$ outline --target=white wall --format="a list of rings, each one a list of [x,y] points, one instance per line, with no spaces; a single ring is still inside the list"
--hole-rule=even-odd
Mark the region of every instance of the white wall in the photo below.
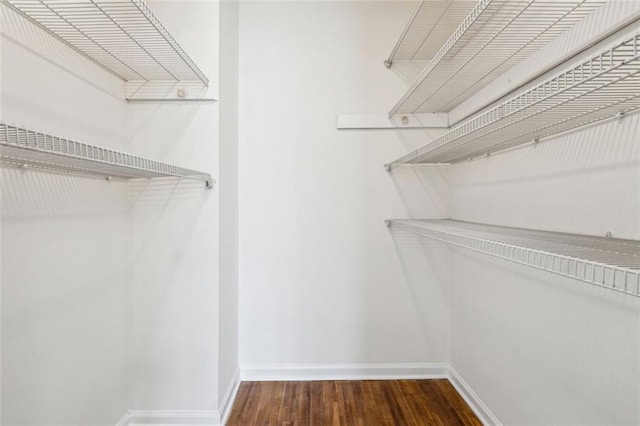
[[[128,409],[217,411],[236,369],[236,274],[239,269],[240,295],[239,360],[244,367],[450,362],[505,424],[576,423],[636,424],[640,422],[640,309],[635,299],[402,233],[389,233],[382,220],[397,217],[446,217],[505,225],[640,238],[640,149],[636,141],[640,118],[636,115],[538,145],[447,168],[399,168],[390,176],[381,166],[438,132],[336,131],[335,113],[385,112],[402,94],[406,84],[382,65],[412,9],[413,2],[247,2],[219,7],[216,2],[148,2],[210,78],[217,74],[219,42],[226,62],[221,69],[221,146],[218,154],[218,104],[124,105],[120,83],[30,29],[4,22],[2,44],[2,119],[210,172],[220,181],[219,191],[204,191],[199,183],[166,179],[126,183],[2,169],[2,267],[1,271],[2,369],[2,424],[76,423],[113,424]],[[239,110],[235,110],[235,54],[238,58]],[[239,33],[235,40],[235,13],[239,13]],[[222,19],[221,40],[214,24]]]
[[[638,300],[571,280],[460,249],[451,249],[450,274],[441,284],[451,287],[450,336],[450,363],[504,424],[637,424],[640,420],[640,307]],[[442,169],[442,176],[449,189],[447,209],[452,218],[482,223],[598,235],[611,231],[614,237],[640,239],[640,148],[637,143],[640,115],[630,115],[621,120],[613,120],[532,146],[527,146]],[[513,70],[507,82],[562,53],[561,42]],[[407,166],[395,170],[394,175],[433,173],[433,166]],[[486,101],[508,88],[502,80],[484,89]],[[635,30],[637,26],[624,30],[591,49],[587,55]],[[425,194],[433,188],[433,180],[423,179]],[[426,241],[426,247],[438,247],[441,243]],[[578,29],[575,34],[585,36],[586,27]],[[481,100],[479,94],[470,102],[477,105]],[[413,208],[411,217],[426,217],[415,214],[419,209]],[[583,59],[582,55],[572,59],[574,63]],[[618,19],[609,12],[608,20]]]
[[[454,249],[452,258],[451,363],[504,424],[639,424],[640,418],[640,304],[638,299],[540,271],[532,270],[464,250]],[[637,142],[640,126],[640,115],[635,114],[612,120],[531,146],[452,166],[448,172],[452,218],[484,223],[604,236],[609,230],[615,238],[640,239],[640,147]],[[602,46],[638,29],[637,25],[609,38]]]
[[[239,70],[238,66],[239,50],[239,0],[228,0],[220,3],[220,185],[220,256],[219,279],[220,284],[219,313],[219,405],[224,404],[237,380],[238,364],[238,331],[239,323],[238,300],[238,166],[238,88]]]
[[[445,217],[503,225],[602,235],[609,230],[618,238],[640,238],[640,149],[636,143],[640,120],[636,114],[551,141],[451,167],[402,167],[388,177],[380,166],[435,136],[439,132],[335,131],[335,113],[379,113],[387,110],[405,90],[401,79],[381,66],[412,8],[412,3],[346,2],[242,2],[240,12],[240,365],[255,368],[383,362],[449,361],[504,424],[637,424],[640,420],[640,310],[637,300],[556,276],[421,239],[402,232],[387,234],[380,221],[388,217]]]
[[[406,241],[397,249],[383,223],[386,218],[408,216],[393,181],[383,169],[383,163],[406,152],[405,143],[386,131],[338,131],[335,127],[335,113],[384,112],[402,93],[404,84],[382,65],[414,5],[410,2],[243,2],[240,7],[240,361],[243,367],[386,363],[442,362],[446,360],[446,306],[446,290],[437,284],[436,266],[425,265],[424,285],[405,277],[402,262],[395,250],[409,251],[417,258],[423,255],[418,241]],[[440,214],[441,198],[425,199],[424,210]],[[414,174],[405,176],[404,183],[415,190],[421,184]]]
[[[461,250],[454,250],[452,265],[453,298],[451,344],[451,364],[504,424],[526,424],[531,425],[552,424],[611,425],[638,424],[640,420],[638,409],[640,365],[638,337],[640,333],[640,310],[635,299],[540,271],[521,267],[512,263]]]
[[[640,304],[638,299],[591,286],[584,283],[525,268],[462,250],[456,250],[452,260],[453,284],[451,363],[505,424],[640,424]],[[598,235],[610,231],[618,238],[640,238],[640,148],[637,143],[640,116],[636,114],[543,143],[452,167],[450,172],[452,217],[463,220]]]
[[[129,233],[127,183],[115,180],[108,184],[104,180],[3,168],[0,172],[1,204],[2,272],[0,276],[2,351],[2,424],[114,424],[126,410],[125,343],[127,260],[129,253]],[[1,100],[3,120],[118,149],[126,148],[125,112],[118,97],[121,86],[116,79],[77,56],[11,13],[3,13],[1,46],[2,66]]]
[[[128,376],[130,389],[129,408],[139,410],[195,410],[216,411],[218,405],[218,190],[206,191],[202,182],[159,178],[148,183],[131,183],[133,254],[130,261],[132,280],[128,293],[130,314],[128,320],[129,333]],[[211,173],[217,180],[218,160],[218,105],[214,103],[193,103],[177,104],[154,103],[128,105],[128,135],[131,149],[156,159]],[[148,1],[149,5],[157,16],[216,86],[218,71],[218,26],[219,4],[213,1],[176,2],[172,1]]]
[[[201,181],[162,179],[106,182],[102,179],[2,169],[2,424],[115,424],[129,409],[207,411],[214,417],[218,404],[218,191],[206,191]],[[7,12],[2,30],[2,120],[211,173],[216,179],[218,166],[218,107],[216,103],[180,104],[127,104],[122,97],[124,90],[121,82]],[[154,12],[216,85],[218,70],[218,2],[148,2]]]

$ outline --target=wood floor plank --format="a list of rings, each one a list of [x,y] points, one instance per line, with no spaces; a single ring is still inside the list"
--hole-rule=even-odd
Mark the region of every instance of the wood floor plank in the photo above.
[[[318,426],[322,425],[324,414],[323,409],[324,405],[323,394],[323,382],[310,382],[309,386],[310,390],[309,394],[310,394],[310,419],[309,426]]]
[[[434,426],[481,426],[481,422],[447,380],[395,380],[379,381],[366,381],[265,382],[242,382],[227,426],[251,426],[255,425],[278,426]]]

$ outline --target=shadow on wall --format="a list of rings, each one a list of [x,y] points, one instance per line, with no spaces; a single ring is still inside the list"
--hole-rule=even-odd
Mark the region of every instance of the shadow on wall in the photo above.
[[[217,259],[213,255],[217,242],[213,227],[206,227],[215,216],[216,204],[211,202],[216,190],[206,190],[202,181],[168,178],[159,178],[151,180],[131,180],[129,186],[130,215],[132,232],[131,255],[127,260],[131,273],[131,283],[127,290],[130,307],[127,315],[129,343],[127,351],[130,404],[147,409],[178,404],[176,400],[188,405],[190,391],[179,388],[189,383],[210,383],[210,364],[214,362],[209,346],[216,341],[201,337],[200,331],[209,332],[217,317],[213,309],[217,295],[215,281]],[[162,383],[172,383],[180,394],[175,396],[176,389],[167,391]],[[203,367],[196,369],[184,360],[190,360]],[[193,374],[200,374],[200,381],[194,381]]]
[[[63,70],[107,95],[111,97],[121,99],[124,94],[124,88],[119,78],[110,80],[112,84],[105,86],[105,77],[109,75],[116,77],[105,71],[101,73],[95,65],[88,63],[84,56],[74,51],[35,24],[30,22],[4,4],[0,4],[0,24],[2,28],[2,38],[4,42],[10,41],[35,54],[46,60],[50,64]],[[86,67],[91,67],[91,72],[83,72]]]
[[[532,398],[510,398],[514,413],[529,412],[531,423],[542,424],[551,422],[568,423],[627,424],[636,409],[640,363],[637,355],[640,326],[640,306],[637,298],[604,289],[582,282],[459,248],[452,248],[452,300],[456,300],[452,314],[453,366],[475,383],[491,383],[491,388],[476,389],[484,393],[484,402],[491,406],[499,406],[497,399],[504,398],[505,391],[515,395],[532,395]],[[572,407],[580,407],[582,421],[571,416]],[[554,412],[569,415],[566,419],[544,417]],[[595,389],[607,394],[617,395],[613,404]],[[547,389],[546,395],[532,394],[532,389]],[[506,425],[512,422],[506,412],[502,418]],[[540,412],[540,406],[548,408]]]
[[[391,69],[398,77],[408,85],[413,84],[416,80],[421,72],[423,71],[430,61],[426,60],[394,60]]]
[[[2,310],[2,422],[8,424],[106,424],[120,417],[125,397],[124,345],[127,272],[126,263],[129,239],[127,212],[127,184],[117,179],[109,183],[99,178],[8,168],[1,168],[0,175],[2,222]]]
[[[206,190],[204,181],[194,179],[171,177],[163,177],[165,178],[143,179],[133,179],[129,180],[128,191],[128,199],[131,209],[137,209],[167,207],[171,209],[184,210],[193,210],[194,204],[199,204],[210,191]]]
[[[411,152],[421,147],[426,143],[435,139],[447,132],[448,128],[425,128],[407,129],[395,128],[393,131],[406,150],[406,152]],[[395,158],[390,158],[389,160],[395,160]]]
[[[448,362],[448,315],[450,292],[450,251],[446,244],[433,240],[429,240],[408,232],[389,228],[389,232],[401,265],[406,291],[410,295],[414,310],[417,314],[428,353],[428,359],[432,361]]]
[[[152,247],[163,244],[158,238],[171,238],[169,259],[180,262],[181,250],[193,236],[193,227],[202,206],[210,193],[201,181],[174,178],[138,179],[129,181],[114,179],[110,182],[98,177],[51,173],[3,167],[0,171],[0,202],[2,218],[2,371],[3,422],[10,424],[114,424],[127,408],[128,375],[127,336],[133,265],[142,252],[151,252],[147,257],[160,256]],[[170,299],[185,286],[158,286],[157,291],[150,292],[145,280],[140,291],[145,299],[158,304],[157,314],[162,313],[162,298]],[[138,231],[149,238],[132,245],[132,224],[139,225]],[[161,278],[150,282],[161,284]],[[162,227],[169,220],[170,226]]]
[[[29,220],[61,217],[102,217],[126,213],[129,209],[126,193],[127,187],[126,181],[119,179],[114,179],[110,182],[101,177],[89,177],[77,175],[50,173],[26,169],[3,167],[0,171],[1,180],[0,189],[2,207],[1,211],[2,219],[7,220],[25,221]]]
[[[128,134],[133,135],[130,139],[130,144],[139,140],[148,141],[154,152],[164,158],[170,148],[175,148],[177,140],[181,140],[188,126],[201,109],[207,108],[207,105],[197,105],[189,102],[172,104],[159,101],[158,102],[132,103],[127,104],[127,110],[129,114],[127,118]],[[148,132],[153,132],[151,137],[145,138]]]
[[[176,178],[133,179],[129,180],[114,178],[109,181],[100,177],[51,173],[3,166],[0,170],[0,200],[2,207],[0,213],[3,220],[26,221],[37,219],[71,218],[78,217],[103,217],[130,213],[135,210],[153,214],[150,219],[166,210],[171,211],[183,211],[196,214],[210,191],[206,190],[204,181]]]
[[[134,235],[149,237],[142,240],[142,246],[137,247],[140,252],[144,250],[147,245],[152,244],[152,238],[171,237],[172,247],[184,247],[187,240],[193,237],[193,230],[205,202],[212,191],[205,189],[204,181],[174,178],[157,178],[152,180],[140,179],[132,179],[129,183],[129,204],[133,222]],[[135,253],[132,262],[137,262]]]
[[[640,164],[640,148],[635,137],[640,131],[640,112],[626,114],[622,119],[612,119],[566,133],[544,139],[538,144],[526,144],[495,153],[488,158],[476,158],[469,162],[463,162],[456,164],[451,176],[456,187],[471,187],[492,184],[502,184],[523,182],[604,171],[618,167]]]
[[[449,196],[448,177],[448,165],[402,165],[389,173],[402,202],[410,218],[423,219],[449,218],[448,205]]]
[[[617,238],[638,239],[640,230],[640,148],[636,136],[640,130],[640,114],[630,114],[622,119],[611,120],[532,145],[524,145],[514,149],[450,166],[448,180],[451,190],[449,209],[453,218],[474,222],[581,234],[602,235],[609,231]]]
[[[212,167],[211,161],[216,157],[216,146],[209,140],[212,130],[217,123],[217,113],[218,105],[214,103],[204,104],[184,103],[146,102],[126,104],[127,150],[148,157],[191,169],[203,171],[211,171]],[[177,186],[177,192],[188,190],[189,184]],[[152,190],[157,193],[160,188],[156,188]]]

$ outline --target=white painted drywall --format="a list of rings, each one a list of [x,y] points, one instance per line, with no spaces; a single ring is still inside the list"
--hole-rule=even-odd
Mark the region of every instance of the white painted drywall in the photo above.
[[[116,180],[108,183],[99,178],[87,178],[2,168],[0,172],[1,203],[2,271],[0,278],[2,351],[2,425],[66,424],[115,424],[127,408],[125,365],[127,260],[130,254],[127,184]],[[119,98],[120,82],[11,13],[2,11],[1,65],[2,120],[124,151],[126,146],[125,111]]]
[[[638,424],[640,420],[638,408],[640,367],[639,360],[640,310],[636,299],[593,287],[583,283],[464,250],[453,250],[452,277],[451,363],[483,401],[504,424],[535,425],[560,424],[605,425],[621,425]]]
[[[336,131],[335,113],[376,113],[387,110],[402,94],[405,84],[382,65],[413,6],[413,2],[242,2],[239,7],[238,146],[234,151],[233,63],[225,64],[221,71],[231,83],[221,91],[222,137],[218,155],[218,105],[136,105],[127,107],[114,95],[121,86],[96,70],[85,73],[63,61],[65,51],[48,61],[6,36],[2,39],[2,119],[36,124],[43,129],[215,173],[220,162],[220,193],[203,191],[200,184],[170,179],[125,184],[83,178],[2,170],[2,422],[9,424],[74,423],[114,423],[127,409],[217,410],[234,372],[234,227],[239,226],[240,362],[251,367],[385,363],[450,362],[505,424],[575,423],[639,423],[640,319],[637,301],[572,281],[400,233],[390,234],[381,221],[390,217],[445,217],[527,227],[640,238],[638,116],[632,116],[546,143],[447,168],[401,168],[389,176],[381,166],[432,135],[422,132]],[[149,1],[161,19],[211,77],[216,76],[219,40],[226,58],[233,58],[233,9],[222,12],[231,28],[217,39],[218,3]],[[234,177],[239,176],[238,223],[234,222]]]
[[[455,250],[452,260],[451,363],[504,424],[640,424],[640,300],[575,281],[462,250]],[[640,125],[640,116],[636,114],[553,140],[451,167],[449,176],[451,187],[451,213],[454,218],[477,222],[597,235],[610,231],[617,238],[640,238],[640,147],[637,142]]]
[[[158,179],[146,184],[133,183],[130,187],[132,200],[132,281],[128,291],[130,315],[128,319],[129,335],[129,408],[139,410],[218,410],[218,213],[219,191],[205,191],[202,181],[179,181]],[[210,173],[217,179],[218,162],[218,105],[214,103],[164,104],[130,104],[128,111],[128,142],[134,150],[144,152],[150,157]],[[215,85],[218,73],[218,27],[219,3],[212,1],[149,1],[148,5]]]
[[[414,5],[410,2],[242,2],[240,11],[240,362],[246,367],[390,363],[440,362],[446,360],[447,289],[438,284],[437,264],[420,264],[424,274],[405,277],[404,261],[396,251],[408,251],[416,264],[424,254],[420,242],[412,239],[399,241],[397,249],[383,222],[385,218],[409,215],[400,198],[414,193],[421,213],[444,216],[442,194],[435,192],[425,196],[419,176],[409,173],[394,182],[382,167],[385,162],[404,153],[406,142],[395,137],[393,131],[336,131],[335,114],[385,112],[404,91],[404,83],[382,65]]]
[[[234,386],[235,375],[238,370],[238,335],[239,331],[238,292],[238,237],[239,233],[238,218],[238,167],[239,163],[238,152],[238,135],[239,25],[239,0],[228,0],[220,3],[220,174],[219,190],[220,194],[220,237],[219,294],[219,405],[224,404],[224,399]],[[218,407],[222,410],[226,407]]]
[[[530,269],[461,249],[454,249],[451,261],[451,364],[504,424],[600,424],[615,425],[640,424],[640,300],[544,272]],[[596,235],[604,235],[608,230],[617,238],[640,239],[640,146],[637,141],[640,130],[640,115],[634,114],[532,145],[451,166],[447,178],[450,189],[450,214],[456,219],[501,225]],[[608,41],[619,39],[624,34],[617,34]],[[637,25],[624,33],[637,31]]]
[[[307,3],[245,2],[240,10],[240,364],[253,368],[376,362],[449,361],[505,424],[635,424],[639,423],[640,315],[637,300],[574,281],[460,250],[453,250],[404,233],[383,233],[380,221],[387,217],[450,217],[487,223],[601,235],[610,230],[618,238],[640,238],[640,178],[637,116],[631,116],[547,142],[451,167],[398,168],[388,177],[379,166],[436,135],[417,132],[336,132],[332,126],[335,113],[374,113],[386,110],[402,93],[401,80],[380,66],[410,12],[411,4],[319,2]]]
[[[218,405],[218,191],[205,191],[203,182],[167,179],[104,182],[100,179],[2,169],[2,424],[115,424],[129,409],[205,411],[216,414]],[[2,119],[92,143],[211,173],[217,178],[218,160],[218,104],[126,104],[122,98],[124,90],[121,82],[12,15],[4,14],[2,46]],[[218,70],[218,2],[176,2],[148,1],[154,12],[216,85]]]

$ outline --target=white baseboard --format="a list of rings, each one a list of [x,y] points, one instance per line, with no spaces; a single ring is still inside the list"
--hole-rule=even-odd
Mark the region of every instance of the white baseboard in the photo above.
[[[230,384],[221,402],[219,411],[183,410],[129,410],[115,426],[214,426],[225,425],[231,412],[232,407],[240,384],[239,376],[240,376],[238,369],[234,375]]]
[[[485,426],[501,426],[503,425],[453,367],[444,363],[418,363],[414,364],[349,364],[327,365],[292,365],[288,366],[276,365],[245,366],[235,373],[223,398],[218,411],[152,411],[130,410],[115,426],[151,426],[210,426],[225,425],[231,412],[241,381],[298,381],[321,380],[381,380],[404,379],[448,379],[457,391]]]
[[[130,410],[116,426],[139,426],[141,425],[150,426],[216,426],[220,425],[220,414],[216,411],[182,410]]]
[[[240,371],[241,370],[237,369],[234,374],[231,382],[219,406],[220,420],[220,425],[226,425],[227,422],[237,395],[238,390],[240,385]]]
[[[450,382],[480,420],[485,426],[502,426],[502,424],[483,401],[479,397],[453,367],[449,365],[449,376],[448,378]]]
[[[312,365],[252,365],[242,366],[240,375],[241,381],[303,381],[326,380],[358,380],[411,379],[431,379],[448,377],[448,365],[443,363],[416,363],[414,364],[362,364]]]

